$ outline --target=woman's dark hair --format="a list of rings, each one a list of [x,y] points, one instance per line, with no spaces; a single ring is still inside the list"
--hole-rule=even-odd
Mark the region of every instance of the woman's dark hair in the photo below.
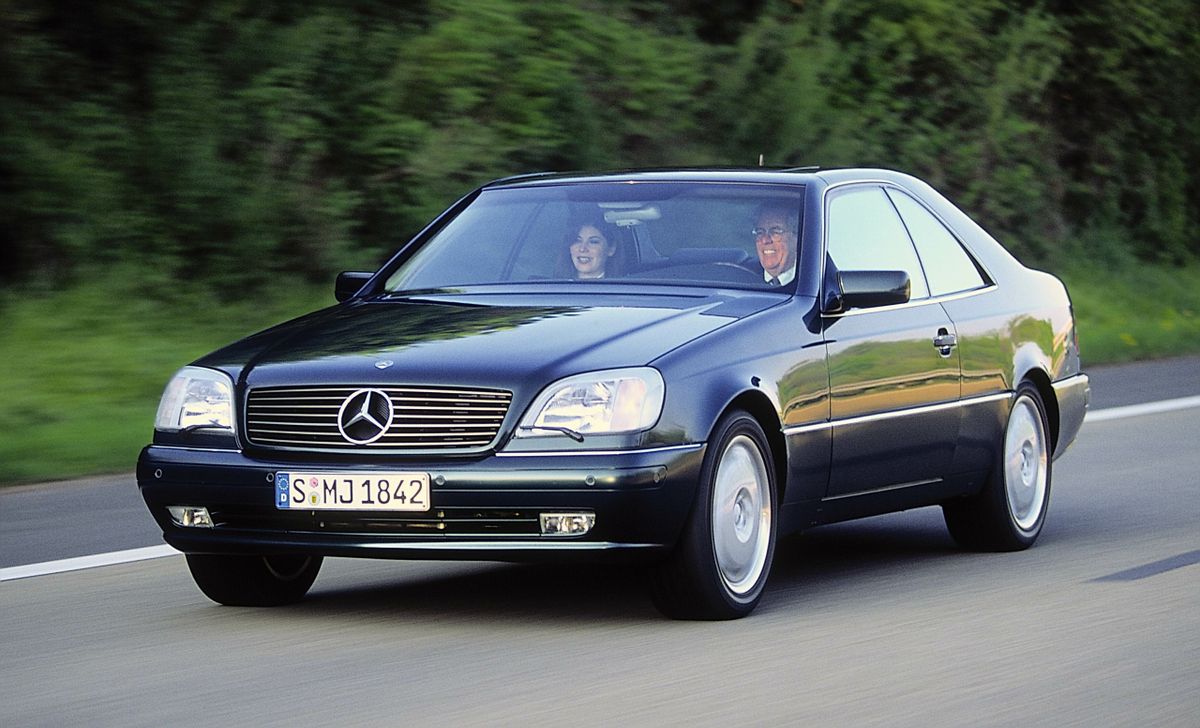
[[[605,277],[621,276],[625,271],[625,248],[622,232],[618,226],[606,221],[601,211],[597,210],[576,214],[571,217],[560,250],[555,272],[556,276],[566,278],[576,278],[577,272],[571,259],[570,248],[576,239],[579,230],[586,226],[590,226],[598,230],[614,250],[613,255],[606,260],[604,267]]]

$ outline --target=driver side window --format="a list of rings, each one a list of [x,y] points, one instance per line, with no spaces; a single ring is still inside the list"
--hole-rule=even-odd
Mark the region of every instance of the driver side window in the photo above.
[[[922,268],[911,241],[894,207],[882,189],[876,186],[858,186],[834,192],[828,205],[827,218],[827,253],[839,271],[862,270],[902,270],[908,273],[911,281],[911,300],[928,299],[929,289]]]

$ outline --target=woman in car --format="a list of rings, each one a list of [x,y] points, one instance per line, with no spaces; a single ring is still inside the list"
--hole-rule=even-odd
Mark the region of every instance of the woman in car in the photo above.
[[[623,271],[623,263],[619,245],[620,231],[616,226],[605,221],[600,214],[575,221],[569,229],[556,272],[563,277],[573,277],[579,280],[593,280],[620,275]]]

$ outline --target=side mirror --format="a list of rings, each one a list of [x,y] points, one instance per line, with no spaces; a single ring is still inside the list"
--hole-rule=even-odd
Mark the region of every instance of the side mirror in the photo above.
[[[354,296],[375,273],[369,272],[358,272],[346,271],[338,274],[335,283],[335,299],[339,302],[343,302]]]
[[[843,309],[873,307],[906,303],[910,300],[911,290],[911,279],[906,271],[842,271],[837,274],[840,291],[840,298]]]

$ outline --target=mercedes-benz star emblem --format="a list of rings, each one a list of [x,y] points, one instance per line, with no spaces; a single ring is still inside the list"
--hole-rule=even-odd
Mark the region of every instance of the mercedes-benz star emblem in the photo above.
[[[364,445],[376,441],[385,434],[392,423],[394,410],[390,397],[383,391],[376,389],[360,389],[351,394],[341,405],[338,415],[338,428],[344,438],[350,443]]]

